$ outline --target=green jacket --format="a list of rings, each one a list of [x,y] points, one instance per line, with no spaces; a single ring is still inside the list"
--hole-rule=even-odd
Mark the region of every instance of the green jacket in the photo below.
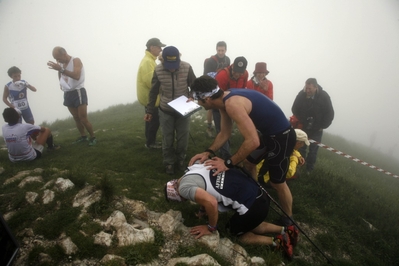
[[[146,49],[145,54],[145,55],[141,62],[139,66],[137,77],[137,98],[141,105],[146,106],[149,102],[149,94],[151,87],[151,83],[153,75],[156,65],[157,65],[155,61],[157,57],[153,55],[148,51]],[[160,96],[158,95],[155,106],[159,106]]]

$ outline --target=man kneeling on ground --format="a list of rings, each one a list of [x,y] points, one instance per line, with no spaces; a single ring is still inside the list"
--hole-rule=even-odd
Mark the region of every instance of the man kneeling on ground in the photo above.
[[[233,168],[228,171],[221,172],[216,176],[212,176],[216,170],[208,170],[204,164],[192,164],[182,178],[169,181],[165,187],[165,195],[167,200],[184,201],[188,199],[199,204],[200,208],[198,215],[200,217],[208,215],[208,224],[204,225],[194,226],[190,231],[197,239],[205,235],[209,235],[217,231],[218,211],[223,212],[231,210],[235,212],[226,226],[232,234],[238,236],[239,241],[248,244],[271,245],[283,251],[290,260],[293,256],[293,242],[297,242],[293,226],[284,227],[264,222],[267,216],[269,208],[270,200],[266,194],[251,177],[245,175],[241,170]],[[274,234],[274,237],[266,236],[266,234]]]
[[[52,135],[50,129],[35,125],[18,123],[20,115],[15,108],[5,108],[3,114],[4,119],[8,124],[3,125],[2,130],[3,137],[7,146],[10,161],[13,162],[34,160],[40,158],[44,148],[46,143],[49,151],[60,149],[60,146],[54,144]],[[31,141],[33,137],[36,141]]]

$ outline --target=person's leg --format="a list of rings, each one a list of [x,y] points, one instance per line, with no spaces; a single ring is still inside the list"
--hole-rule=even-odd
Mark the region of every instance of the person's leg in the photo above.
[[[292,217],[292,206],[293,200],[291,192],[288,186],[285,181],[282,183],[274,183],[270,181],[271,186],[276,190],[278,196],[279,202],[281,207],[288,216]]]
[[[154,145],[152,144],[156,144],[156,140],[157,132],[159,128],[160,124],[159,119],[159,115],[158,108],[155,108],[153,113],[152,116],[151,121],[147,122],[146,123],[146,142],[147,146]]]
[[[292,128],[288,133],[282,134],[277,135],[273,137],[265,139],[269,151],[267,159],[268,160],[269,168],[270,183],[273,188],[276,189],[281,206],[288,216],[292,217],[292,195],[290,190],[286,183],[286,175],[288,170],[289,164],[289,158],[292,152],[296,142],[296,136],[295,132]]]
[[[79,132],[82,137],[86,137],[86,134],[84,130],[84,126],[80,120],[78,112],[78,108],[70,107],[68,107],[68,109],[73,117],[74,120],[77,128]]]
[[[89,133],[91,138],[93,138],[95,137],[92,126],[88,119],[87,114],[87,105],[85,104],[81,104],[77,109],[78,115],[78,119],[79,119],[81,123],[88,132]]]
[[[279,234],[284,233],[284,228],[281,226],[265,222],[263,222],[260,224],[255,228],[251,231],[239,236],[239,240],[244,243],[247,244],[269,245],[273,245],[273,238],[271,237],[265,236],[265,234]]]
[[[21,111],[22,115],[23,118],[25,122],[33,125],[34,124],[34,120],[33,115],[29,106],[28,108]],[[21,121],[22,123],[22,120]]]
[[[312,171],[314,168],[316,162],[317,154],[319,148],[318,144],[314,143],[311,143],[309,147],[309,151],[307,156],[306,159],[306,167],[307,171]],[[309,138],[314,140],[320,143],[322,138],[323,132],[324,131],[315,131],[317,132],[312,132],[309,137]]]
[[[36,144],[43,145],[43,147],[46,143],[48,138],[52,137],[51,132],[49,128],[44,128],[44,131],[39,133],[36,138]]]
[[[159,114],[160,124],[162,132],[162,145],[163,161],[164,165],[168,166],[169,165],[174,165],[175,161],[175,151],[174,147],[175,129],[175,118],[172,116],[165,113],[161,110],[159,110]]]
[[[190,135],[189,129],[190,131],[190,117],[181,117],[176,119],[176,151],[177,161],[179,165],[180,170],[184,170],[183,168],[187,166],[184,162],[186,155],[188,147],[189,133]]]

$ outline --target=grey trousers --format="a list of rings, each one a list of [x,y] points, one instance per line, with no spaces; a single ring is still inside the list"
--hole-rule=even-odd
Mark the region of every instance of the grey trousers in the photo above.
[[[159,114],[160,124],[162,132],[162,143],[163,163],[166,165],[172,165],[176,162],[184,161],[187,152],[189,135],[190,117],[176,116],[168,114],[159,109]],[[174,144],[176,139],[176,145]]]

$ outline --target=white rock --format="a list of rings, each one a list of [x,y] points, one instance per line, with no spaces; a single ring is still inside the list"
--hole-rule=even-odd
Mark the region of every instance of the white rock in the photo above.
[[[20,182],[21,183],[17,186],[20,188],[23,188],[26,184],[36,182],[41,182],[41,183],[43,182],[43,178],[40,176],[29,176],[25,178]]]
[[[107,233],[103,231],[101,231],[101,232],[95,235],[94,238],[94,244],[97,244],[110,247],[112,243],[112,235]]]
[[[43,200],[43,204],[47,204],[53,201],[55,196],[55,193],[52,191],[48,189],[47,188],[44,192],[42,199]]]
[[[26,192],[25,198],[28,202],[30,204],[34,204],[34,201],[35,203],[37,196],[38,198],[38,193],[34,192]]]
[[[55,183],[55,189],[59,191],[65,191],[74,187],[75,185],[68,179],[61,178],[57,178],[56,182]]]

